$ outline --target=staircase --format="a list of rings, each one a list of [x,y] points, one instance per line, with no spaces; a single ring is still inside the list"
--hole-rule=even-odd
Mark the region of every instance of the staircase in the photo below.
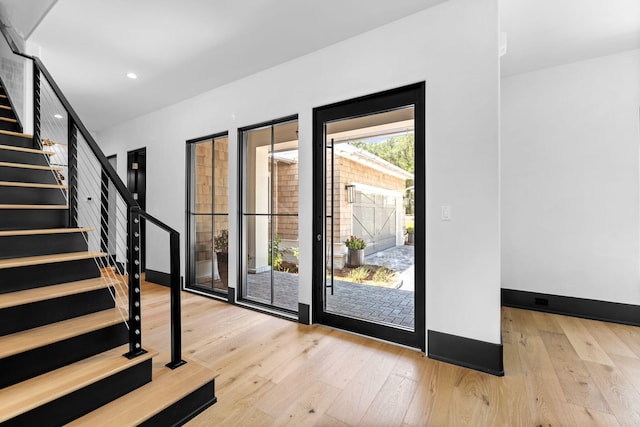
[[[32,136],[24,134],[7,94],[0,88],[0,426],[54,426],[71,423],[75,425],[180,425],[215,402],[213,373],[191,361],[175,369],[154,366],[152,359],[159,354],[149,349],[131,354],[131,334],[127,326],[132,322],[127,312],[118,307],[114,300],[115,286],[128,287],[127,276],[120,276],[121,282],[106,281],[98,262],[109,254],[89,249],[88,236],[97,232],[90,227],[70,226],[72,213],[64,193],[70,189],[61,183],[58,174],[63,168],[50,165],[48,158],[55,153]]]

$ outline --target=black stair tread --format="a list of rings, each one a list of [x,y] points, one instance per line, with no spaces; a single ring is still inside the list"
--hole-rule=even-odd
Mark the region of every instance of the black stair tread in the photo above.
[[[0,167],[8,167],[28,169],[43,170],[58,171],[62,171],[64,168],[57,166],[45,166],[26,164],[20,163],[4,162],[0,162]]]
[[[131,360],[121,355],[128,351],[128,346],[121,346],[94,356],[0,390],[0,400],[3,408],[0,412],[0,423],[8,420],[67,395],[131,367],[144,362],[157,355],[157,352],[148,349],[147,353]]]
[[[22,137],[26,139],[32,139],[34,135],[17,132],[5,130],[0,130],[0,134]]]
[[[83,232],[90,232],[94,230],[93,228],[89,227],[80,227],[78,228],[58,228],[36,229],[10,230],[0,231],[0,237],[15,236],[33,235],[56,234],[74,233]]]
[[[22,353],[27,351],[45,346],[53,343],[94,331],[123,322],[122,314],[118,308],[110,309],[39,327],[3,336],[0,348],[0,359]]]
[[[104,288],[108,286],[114,286],[120,282],[112,278],[95,278],[53,285],[4,294],[0,294],[0,310],[10,307],[15,307],[20,305],[78,294]]]
[[[81,252],[64,253],[49,255],[44,255],[25,257],[4,259],[0,260],[0,269],[20,267],[56,263],[102,257],[109,255],[103,252],[91,251],[85,251]]]
[[[0,181],[0,186],[7,187],[16,187],[33,188],[56,189],[68,189],[68,185],[46,184],[36,183],[24,182]]]
[[[18,151],[27,153],[38,154],[49,155],[51,156],[56,154],[55,152],[51,151],[47,151],[35,149],[13,146],[0,144],[0,150],[7,150]]]
[[[7,204],[0,204],[0,209],[23,209],[21,210],[30,209],[69,209],[68,205],[27,205]]]
[[[120,398],[115,400],[72,422],[66,426],[80,426],[84,425],[99,426],[112,426],[139,425],[150,418],[214,379],[215,373],[211,370],[191,360],[187,360],[187,364],[173,370],[161,364],[158,368],[154,367],[153,377],[152,381]]]

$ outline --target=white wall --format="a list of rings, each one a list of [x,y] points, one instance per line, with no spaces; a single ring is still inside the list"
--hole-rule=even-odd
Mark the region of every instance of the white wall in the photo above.
[[[494,343],[500,343],[498,153],[498,43],[497,0],[451,0],[435,7],[153,113],[104,131],[97,136],[107,155],[116,153],[123,159],[127,150],[147,146],[148,187],[147,196],[149,212],[183,232],[185,220],[185,139],[229,130],[230,165],[237,164],[237,128],[295,113],[299,114],[300,170],[312,171],[312,108],[420,81],[427,81],[427,260],[427,328]],[[311,304],[312,254],[312,175],[300,174],[300,302]],[[230,253],[236,251],[237,219],[237,178],[235,169],[230,169]],[[165,249],[151,242],[147,267],[166,271]],[[445,204],[453,207],[453,221],[440,222],[440,206]],[[126,165],[119,161],[119,174],[125,175]],[[230,259],[230,272],[237,268],[236,261]]]
[[[503,79],[501,88],[502,166],[502,287],[512,289],[635,304],[640,304],[639,255],[639,166],[640,50],[623,53],[519,75]]]

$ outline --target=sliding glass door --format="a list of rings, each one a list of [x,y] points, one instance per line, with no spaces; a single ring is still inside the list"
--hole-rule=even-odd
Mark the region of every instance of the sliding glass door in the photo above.
[[[315,109],[314,114],[314,299],[314,321],[423,349],[425,341],[424,224],[424,140],[424,85],[415,85],[404,88]]]
[[[187,288],[214,294],[226,295],[228,287],[228,145],[228,138],[226,133],[193,140],[187,142],[187,233],[188,261]]]
[[[239,130],[241,177],[241,285],[240,300],[292,313],[298,312],[298,127],[297,116],[245,128]]]

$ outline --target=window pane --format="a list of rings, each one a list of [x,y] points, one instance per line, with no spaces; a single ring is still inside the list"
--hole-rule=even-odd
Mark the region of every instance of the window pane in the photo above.
[[[271,200],[270,201],[271,184],[270,180],[271,168],[270,154],[271,148],[271,127],[257,129],[244,132],[244,138],[246,145],[246,159],[245,180],[244,184],[245,192],[245,213],[253,213],[266,214],[270,213],[271,207],[270,208]]]
[[[267,304],[271,304],[271,255],[270,244],[271,238],[269,217],[265,216],[256,216],[246,215],[245,230],[246,259],[247,265],[244,282],[246,284],[243,297]]]
[[[274,228],[277,232],[274,237],[272,244],[272,260],[271,265],[273,269],[274,295],[274,305],[278,307],[294,311],[298,311],[298,250],[299,246],[298,239],[298,217],[274,217],[278,224]]]
[[[213,288],[217,290],[224,291],[228,290],[228,215],[213,215],[213,222],[214,235],[213,244],[213,252],[216,254],[213,257]]]
[[[213,165],[214,205],[214,212],[220,214],[228,214],[228,137],[216,138],[213,145]]]
[[[195,265],[195,284],[208,288],[212,288],[212,274],[213,270],[212,251],[212,217],[209,215],[194,215],[195,229],[194,255]]]
[[[212,140],[194,144],[192,163],[193,169],[193,175],[195,187],[194,192],[193,206],[192,208],[194,213],[212,213]]]

